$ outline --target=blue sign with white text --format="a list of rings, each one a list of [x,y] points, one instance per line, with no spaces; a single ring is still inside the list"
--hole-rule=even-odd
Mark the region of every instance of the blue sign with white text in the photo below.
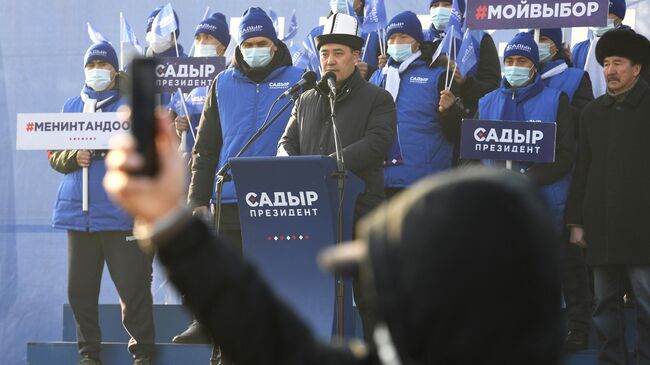
[[[574,27],[595,26],[604,26],[607,22],[609,0],[535,0],[523,1],[501,0],[470,0],[467,4],[466,24],[469,29],[502,29],[535,28]]]
[[[536,121],[501,121],[464,119],[461,126],[461,146],[460,157],[464,159],[497,160],[504,160],[546,163],[555,161],[556,123]]]

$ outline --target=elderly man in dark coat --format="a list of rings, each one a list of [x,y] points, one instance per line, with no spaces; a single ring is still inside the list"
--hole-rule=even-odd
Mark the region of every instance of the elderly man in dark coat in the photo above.
[[[602,66],[607,85],[607,93],[588,105],[580,117],[579,152],[566,217],[571,233],[571,242],[587,249],[587,260],[594,268],[594,279],[596,302],[593,319],[600,338],[599,364],[626,364],[627,349],[623,329],[623,292],[625,279],[629,278],[636,301],[637,313],[637,364],[650,364],[650,236],[646,232],[650,219],[650,172],[647,161],[650,154],[650,87],[640,76],[650,64],[650,42],[643,36],[632,32],[615,30],[603,35],[596,49],[597,60]]]

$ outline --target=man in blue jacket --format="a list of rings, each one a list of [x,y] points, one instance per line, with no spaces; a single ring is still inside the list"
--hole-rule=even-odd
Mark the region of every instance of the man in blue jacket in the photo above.
[[[217,75],[209,90],[200,119],[191,168],[192,173],[188,200],[196,215],[207,217],[209,204],[216,201],[215,174],[230,158],[235,156],[252,136],[262,125],[272,103],[284,92],[301,78],[303,70],[292,66],[292,60],[288,48],[277,36],[271,20],[262,8],[252,7],[245,11],[239,27],[239,45],[235,52],[235,58],[231,67]],[[220,223],[220,233],[238,252],[242,252],[242,242],[236,195],[233,181],[226,181],[223,187]],[[275,156],[276,147],[291,113],[288,109],[248,150],[243,156]]]
[[[563,282],[564,296],[567,308],[567,333],[564,350],[568,352],[583,350],[587,348],[593,302],[593,296],[590,289],[584,250],[576,245],[569,243],[567,230],[563,230],[562,248]],[[574,131],[577,131],[579,117],[586,105],[594,100],[589,74],[579,68],[571,67],[571,62],[567,57],[562,47],[562,31],[559,27],[540,30],[539,48],[540,66],[539,71],[543,83],[547,86],[560,90],[568,96],[573,112],[573,119]],[[530,30],[531,35],[534,30]]]
[[[453,145],[446,130],[453,127],[453,122],[443,120],[438,113],[440,91],[445,90],[446,68],[441,66],[430,68],[431,55],[424,55],[420,47],[424,39],[420,23],[415,12],[405,11],[392,18],[387,27],[387,50],[390,57],[387,66],[375,72],[370,81],[390,92],[396,102],[397,114],[397,134],[390,152],[384,163],[384,179],[387,197],[390,197],[423,177],[451,168],[452,162]]]
[[[68,298],[76,322],[79,353],[83,356],[78,365],[101,365],[100,354],[101,335],[98,320],[98,300],[103,269],[105,262],[116,286],[123,310],[123,325],[131,336],[128,348],[135,359],[134,364],[150,365],[150,357],[154,350],[154,328],[152,310],[151,282],[152,274],[152,256],[141,252],[132,233],[133,222],[131,217],[110,202],[101,184],[105,173],[104,157],[107,151],[66,150],[50,152],[49,159],[52,168],[64,175],[58,191],[53,216],[53,227],[68,231],[69,268],[68,273]],[[85,83],[80,95],[68,99],[63,107],[63,112],[114,112],[126,101],[118,90],[125,79],[123,74],[118,74],[118,58],[112,46],[107,43],[98,43],[91,46],[86,52],[84,60]],[[88,168],[89,203],[88,212],[82,211],[82,168]]]
[[[163,8],[161,5],[152,11],[148,16],[146,22],[146,40],[148,44],[146,51],[146,56],[167,57],[186,57],[183,48],[178,42],[178,37],[180,33],[180,29],[178,28],[172,33],[162,37],[152,31],[152,27],[154,19]],[[174,9],[174,17],[178,26],[180,25],[178,15]]]
[[[207,86],[194,88],[187,96],[182,96],[177,93],[174,94],[169,105],[171,116],[175,123],[176,134],[181,138],[185,132],[185,145],[180,147],[185,151],[190,153],[193,148],[199,121],[208,90]],[[231,40],[229,29],[225,16],[221,13],[213,13],[211,16],[201,21],[197,26],[195,31],[194,52],[193,57],[209,57],[224,56],[227,47]],[[185,113],[183,103],[184,101],[189,117]]]

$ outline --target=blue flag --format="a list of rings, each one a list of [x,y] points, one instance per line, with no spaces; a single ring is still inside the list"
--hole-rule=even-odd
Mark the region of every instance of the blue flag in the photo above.
[[[122,13],[120,13],[120,42],[130,44],[141,56],[145,50],[140,44],[136,36],[131,27],[128,23],[124,17]]]
[[[447,32],[452,34],[457,40],[461,40],[463,37],[463,21],[459,7],[458,0],[454,0],[452,6],[451,14],[447,28]]]
[[[99,32],[93,28],[89,22],[87,24],[87,29],[89,37],[93,43],[103,43],[103,42],[111,44],[112,43]]]
[[[386,27],[388,22],[387,20],[386,11],[384,0],[366,0],[364,7],[364,17],[363,22],[361,25],[361,29],[364,33],[368,33],[382,29]]]
[[[297,34],[299,28],[298,27],[297,19],[296,14],[296,10],[294,9],[292,14],[288,31],[283,38],[282,41],[286,43],[294,38]]]
[[[172,7],[170,3],[166,4],[155,17],[152,23],[152,27],[151,28],[154,33],[161,37],[165,36],[177,30],[178,28]]]
[[[457,61],[460,73],[464,76],[471,75],[476,71],[476,67],[479,61],[480,43],[482,32],[483,31],[466,29],[460,48],[458,52]]]
[[[272,21],[272,23],[277,35],[281,34],[280,33],[280,29],[278,16],[276,12],[270,8],[269,7],[268,15],[269,17]]]

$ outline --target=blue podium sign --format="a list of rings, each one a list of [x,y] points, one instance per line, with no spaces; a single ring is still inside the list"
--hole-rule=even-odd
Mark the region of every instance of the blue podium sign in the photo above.
[[[335,283],[332,274],[320,272],[316,262],[316,256],[323,247],[335,244],[337,235],[338,192],[336,179],[332,174],[337,166],[334,159],[323,156],[297,156],[293,157],[246,157],[232,159],[232,173],[237,193],[245,257],[253,261],[277,293],[295,308],[321,339],[329,339],[333,333],[332,328],[335,311]],[[351,173],[346,176],[344,207],[344,240],[352,239],[353,213],[357,195],[363,191],[363,182]],[[351,295],[346,294],[345,318],[351,319]],[[346,323],[346,333],[351,327],[351,323]]]
[[[461,126],[461,144],[460,157],[464,159],[478,159],[524,161],[541,163],[554,162],[555,154],[556,124],[547,122],[535,122],[480,120],[464,119]]]

